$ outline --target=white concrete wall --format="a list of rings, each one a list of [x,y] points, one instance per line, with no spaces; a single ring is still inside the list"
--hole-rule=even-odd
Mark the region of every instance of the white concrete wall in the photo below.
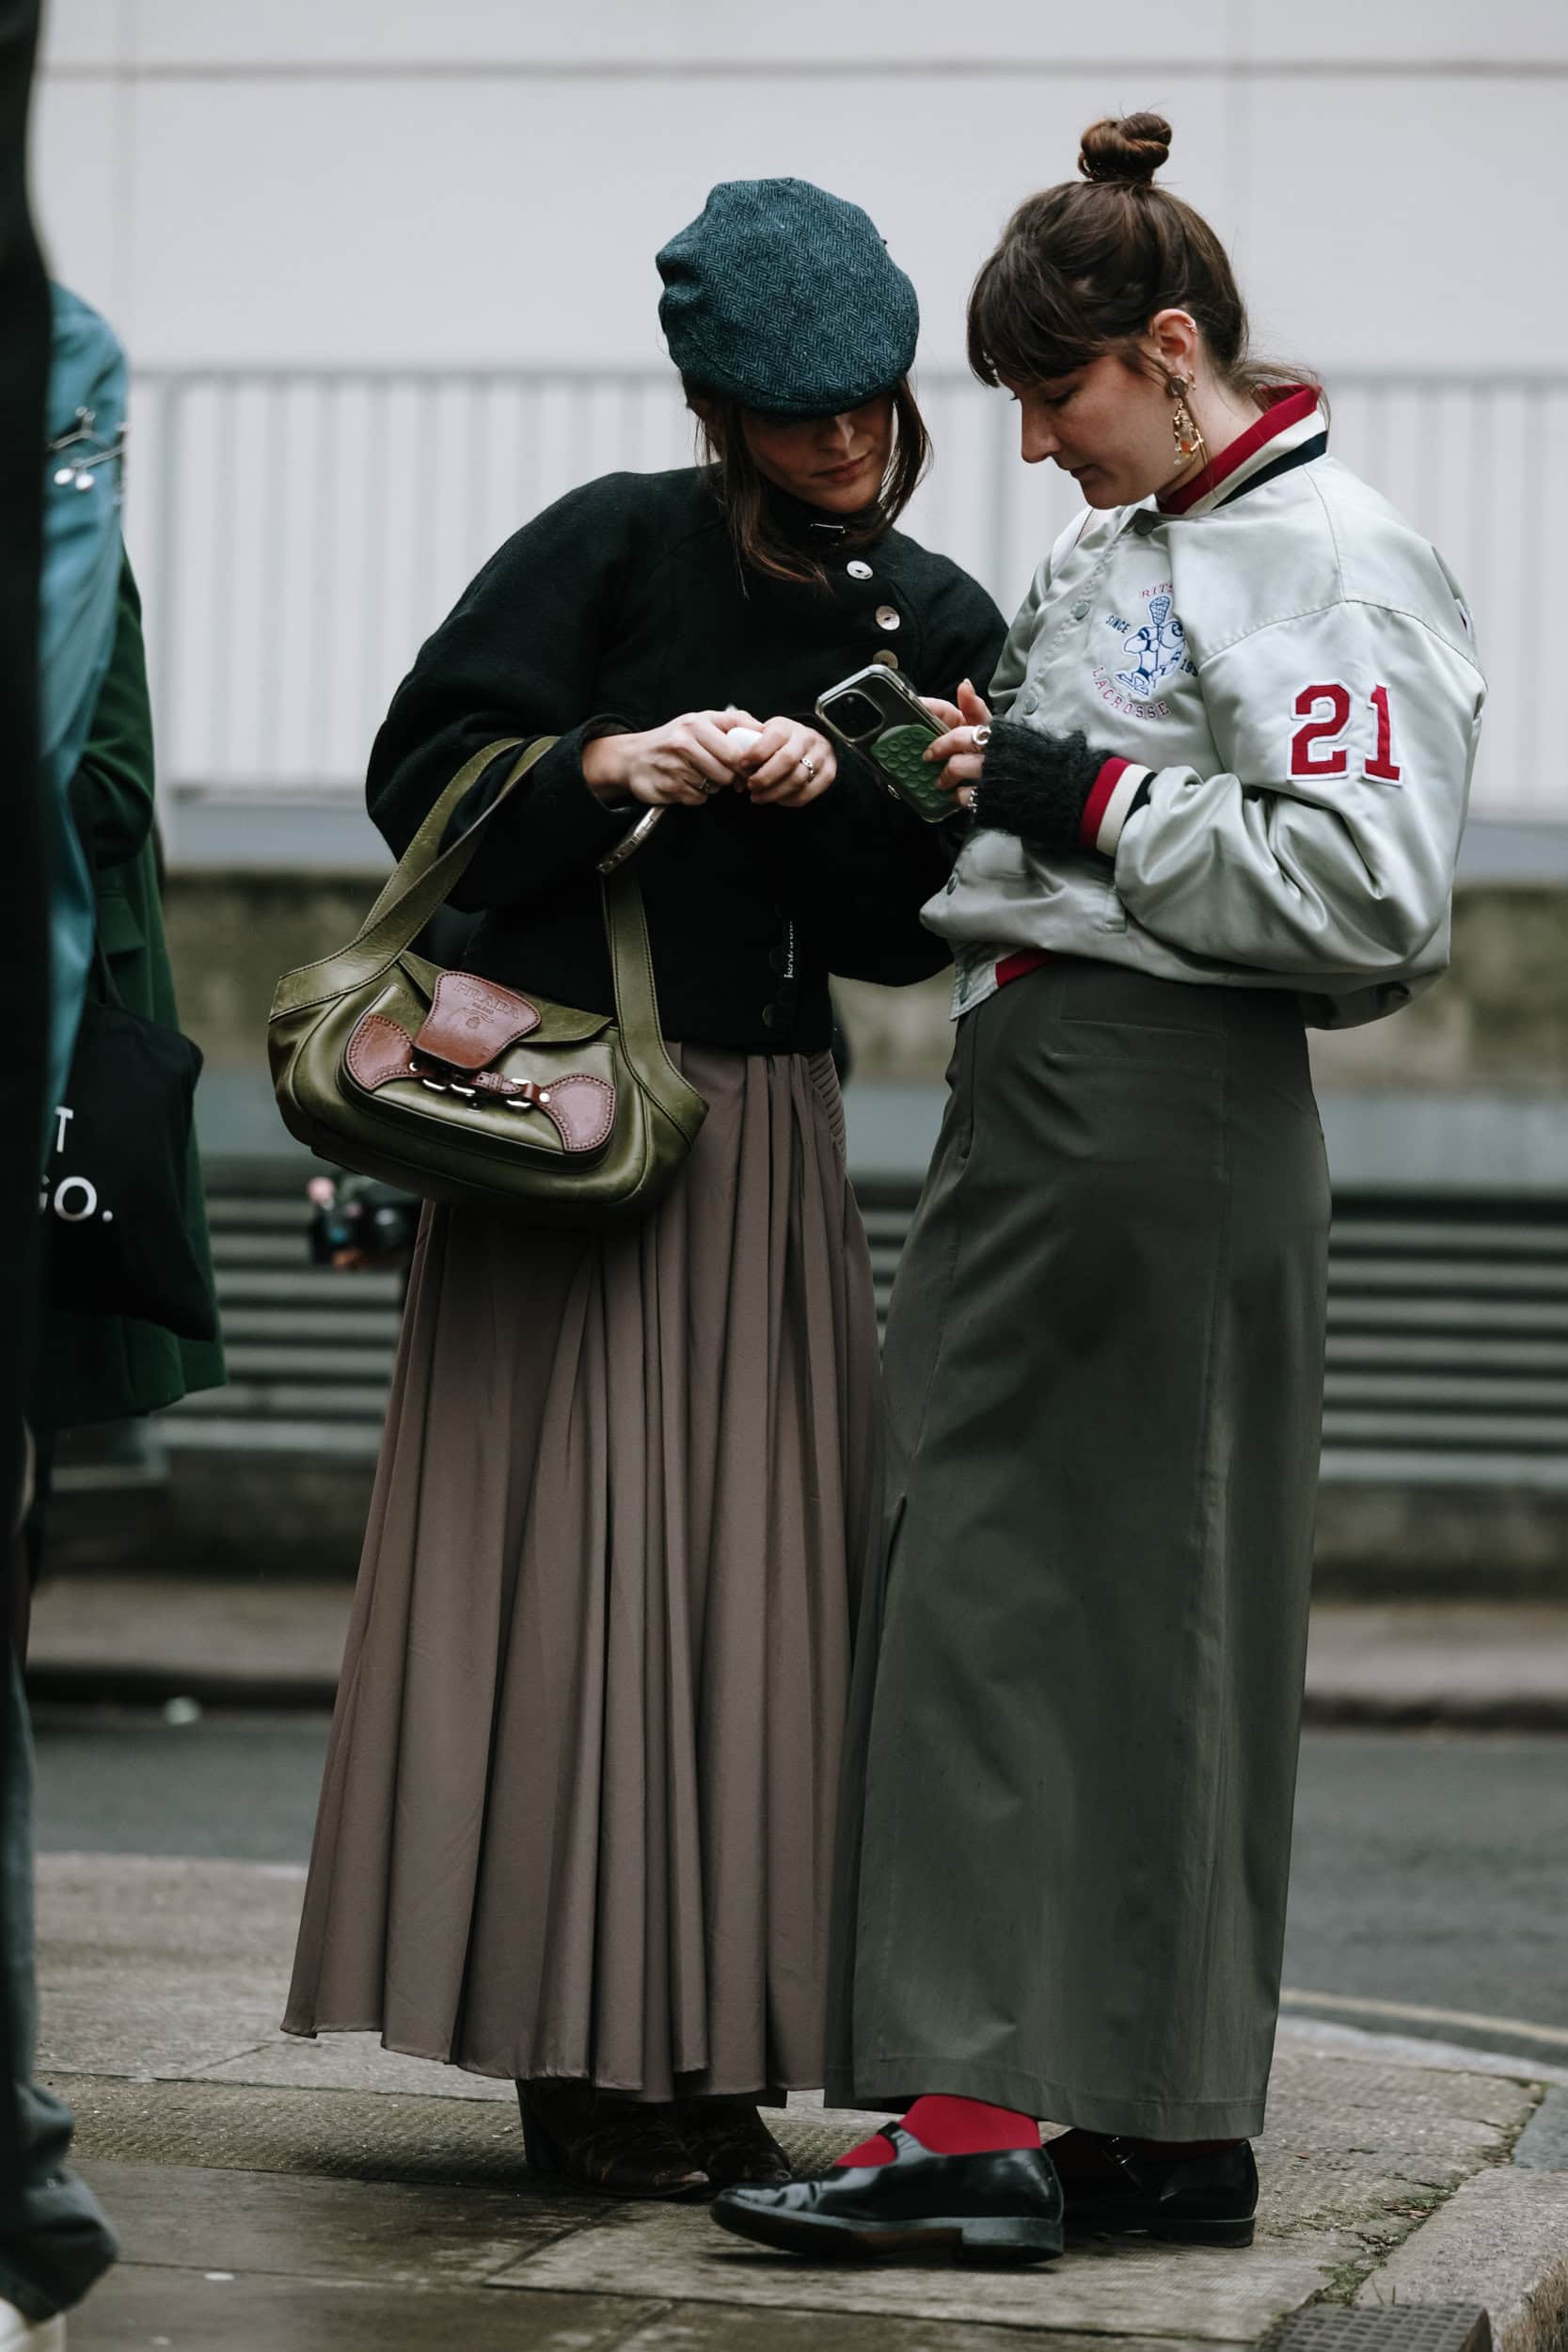
[[[1157,104],[1177,131],[1168,183],[1208,214],[1236,250],[1261,347],[1335,370],[1568,373],[1560,254],[1568,215],[1568,6],[1548,0],[1321,0],[1307,12],[1270,0],[1187,0],[1169,9],[1016,0],[51,0],[37,118],[37,191],[55,268],[114,318],[138,367],[660,364],[654,250],[721,178],[798,172],[864,202],[922,291],[927,369],[959,363],[966,288],[1013,202],[1073,170],[1079,131],[1099,113]],[[1534,644],[1568,519],[1561,391],[1479,428],[1417,424],[1364,450],[1354,392],[1343,403],[1342,446],[1443,542],[1477,600],[1484,647],[1505,649],[1480,798],[1488,808],[1568,817]],[[958,421],[918,527],[973,562],[968,471]],[[340,734],[352,746],[437,604],[366,666],[365,708],[344,713]],[[1049,485],[1018,477],[1019,550],[1055,508]],[[133,522],[145,531],[153,466],[132,477]],[[1006,602],[1027,576],[1022,552],[990,581]],[[200,671],[177,644],[165,669]],[[210,495],[221,529],[223,471]]]
[[[53,0],[39,111],[39,197],[56,267],[113,314],[139,361],[570,360],[656,356],[654,249],[721,178],[796,171],[865,203],[922,289],[928,360],[960,357],[962,299],[975,266],[1019,197],[1072,170],[1078,131],[1097,113],[1157,103],[1177,128],[1170,183],[1207,211],[1237,249],[1263,338],[1318,363],[1568,365],[1568,308],[1553,289],[1568,207],[1568,9],[1558,0],[1320,0],[1310,12],[1265,0],[1187,0],[1171,8],[1066,6],[1059,0]]]

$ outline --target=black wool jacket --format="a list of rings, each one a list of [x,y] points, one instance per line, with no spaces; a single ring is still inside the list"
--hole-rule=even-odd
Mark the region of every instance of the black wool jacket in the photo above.
[[[506,985],[601,1012],[614,1004],[596,865],[644,811],[604,808],[581,777],[583,741],[613,722],[641,732],[693,709],[738,705],[763,722],[780,714],[812,722],[817,693],[887,650],[917,691],[952,698],[962,676],[988,681],[1006,630],[991,598],[961,569],[896,531],[850,550],[828,516],[780,499],[779,525],[825,563],[829,586],[812,588],[741,569],[707,469],[613,474],[568,494],[505,543],[420,652],[373,744],[366,795],[372,818],[399,855],[459,767],[498,737],[562,736],[495,821],[451,903],[482,915],[464,958],[467,967]],[[671,808],[636,855],[666,1037],[746,1051],[822,1051],[830,1042],[829,973],[902,985],[942,968],[949,951],[919,924],[918,907],[945,882],[953,852],[949,826],[927,827],[886,793],[864,762],[841,753],[836,784],[803,810],[760,808],[727,791],[699,809]],[[491,803],[511,755],[466,795],[449,839]],[[792,985],[784,977],[791,924],[797,962]]]

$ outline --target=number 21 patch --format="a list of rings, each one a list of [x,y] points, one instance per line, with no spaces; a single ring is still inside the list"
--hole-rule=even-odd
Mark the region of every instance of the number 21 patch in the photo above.
[[[1340,739],[1350,723],[1354,703],[1350,691],[1340,682],[1328,682],[1304,687],[1293,701],[1294,716],[1307,722],[1291,735],[1290,776],[1296,779],[1341,777],[1348,773],[1349,755]],[[1392,760],[1392,734],[1387,687],[1378,684],[1369,697],[1376,718],[1376,749],[1364,764],[1363,773],[1370,780],[1400,783],[1402,770]]]

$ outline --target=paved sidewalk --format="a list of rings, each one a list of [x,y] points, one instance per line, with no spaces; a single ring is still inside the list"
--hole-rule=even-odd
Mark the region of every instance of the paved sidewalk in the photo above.
[[[624,2206],[575,2196],[526,2174],[511,2088],[386,2053],[363,2035],[300,2043],[276,2032],[304,1874],[295,1867],[55,1854],[40,1869],[44,2074],[77,2108],[80,2160],[121,2227],[125,2260],[71,2321],[72,2352],[161,2346],[171,2352],[1189,2352],[1255,2342],[1280,2317],[1316,2300],[1492,2300],[1503,2352],[1538,2352],[1568,2339],[1568,2277],[1548,2287],[1549,2249],[1568,2247],[1568,2070],[1287,2022],[1274,2075],[1258,2244],[1238,2253],[1101,2244],[1027,2274],[930,2267],[817,2269],[721,2238],[701,2207]],[[779,2127],[799,2165],[810,2168],[862,2134],[864,2121],[796,2101]],[[1513,2251],[1497,2270],[1498,2234]]]
[[[1553,1729],[1568,1727],[1568,1607],[1522,1602],[1454,1603],[1321,1604],[1313,1610],[1307,1665],[1307,1712],[1313,1723],[1459,1725]]]
[[[103,1574],[71,1574],[44,1584],[36,1602],[30,1671],[35,1691],[50,1697],[164,1700],[182,1693],[218,1703],[330,1705],[350,1603],[349,1587],[337,1583],[154,1578]],[[1408,1602],[1375,1605],[1323,1603],[1314,1610],[1307,1672],[1307,1720],[1316,1723],[1568,1727],[1568,1605]]]

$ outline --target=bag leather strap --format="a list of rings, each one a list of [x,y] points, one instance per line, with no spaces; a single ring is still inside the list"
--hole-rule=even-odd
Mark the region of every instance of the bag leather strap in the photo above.
[[[545,737],[528,740],[493,803],[444,853],[438,847],[455,806],[499,755],[516,749],[524,739],[502,739],[488,745],[467,763],[437,798],[348,946],[284,977],[275,1007],[275,1014],[303,1009],[375,977],[409,945],[446,898],[470,863],[483,831],[532,768],[559,739]]]
[[[103,942],[102,911],[89,787],[85,771],[79,770],[68,791],[69,812],[84,855],[93,905],[93,953],[90,970],[102,992],[101,1002],[114,1009],[126,1010]]]
[[[643,901],[636,875],[625,866],[602,881],[605,921],[611,961],[617,1021],[628,1065],[642,1087],[690,1144],[701,1125],[707,1106],[672,1062],[662,1035]]]

